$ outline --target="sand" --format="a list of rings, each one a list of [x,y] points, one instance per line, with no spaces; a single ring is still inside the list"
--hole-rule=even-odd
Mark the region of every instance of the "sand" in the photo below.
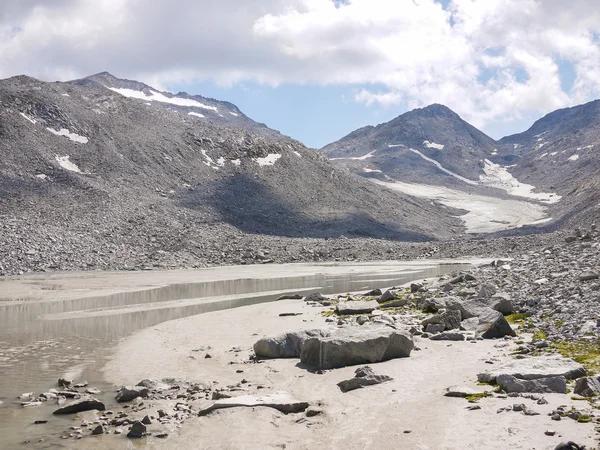
[[[269,408],[237,408],[219,411],[205,417],[193,417],[165,440],[147,439],[147,448],[260,449],[312,449],[316,448],[347,449],[408,449],[431,450],[454,449],[552,449],[561,441],[572,440],[592,448],[598,444],[593,424],[579,424],[570,419],[553,422],[546,414],[560,405],[580,406],[567,395],[546,394],[549,405],[537,405],[535,401],[521,398],[484,399],[479,402],[480,410],[468,411],[469,403],[463,399],[444,397],[445,388],[454,385],[476,386],[476,374],[488,368],[487,360],[501,361],[515,344],[502,348],[503,341],[455,342],[437,342],[416,338],[416,345],[421,349],[409,357],[371,365],[375,372],[392,376],[393,381],[346,393],[340,391],[335,383],[353,377],[356,366],[339,369],[318,375],[298,366],[298,359],[270,360],[260,364],[246,364],[252,345],[259,337],[286,331],[327,326],[318,308],[308,306],[297,299],[208,313],[168,322],[140,332],[120,344],[104,370],[107,380],[118,385],[136,383],[145,378],[175,377],[190,381],[218,382],[220,386],[236,384],[248,379],[247,392],[266,394],[280,390],[323,408],[324,414],[311,418],[298,414],[285,415]],[[516,412],[497,412],[498,408],[522,402],[542,415],[526,416]],[[278,317],[282,312],[301,312],[299,317]],[[555,437],[544,435],[549,428],[556,431]],[[207,351],[213,358],[203,358]]]

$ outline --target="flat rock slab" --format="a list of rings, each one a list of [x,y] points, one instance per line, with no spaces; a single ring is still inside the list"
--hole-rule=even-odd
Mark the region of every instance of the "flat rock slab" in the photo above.
[[[502,375],[510,375],[516,378],[524,380],[532,380],[542,378],[563,376],[567,379],[574,379],[585,376],[586,372],[582,365],[569,358],[565,358],[556,354],[555,356],[542,356],[511,360],[492,369],[478,374],[478,379],[480,382],[495,383],[497,378]]]
[[[370,313],[379,307],[379,303],[374,300],[372,301],[342,301],[337,305],[336,310],[339,315],[369,314]]]
[[[451,386],[446,388],[446,392],[444,395],[448,397],[452,397],[465,398],[474,395],[479,395],[487,393],[489,391],[483,389],[473,388],[466,386],[461,386],[455,385],[457,386]]]
[[[463,341],[466,339],[464,334],[457,332],[447,331],[436,334],[435,334],[430,337],[430,340],[437,341],[443,340],[454,341]]]
[[[57,415],[72,414],[87,411],[94,410],[98,410],[102,411],[105,410],[105,405],[100,401],[92,397],[83,397],[79,399],[69,403],[56,410],[53,414]]]
[[[120,403],[124,402],[128,402],[140,397],[144,398],[148,396],[149,391],[147,387],[141,386],[124,386],[120,388],[115,397],[116,401]]]
[[[564,376],[540,378],[532,380],[527,380],[519,379],[511,375],[499,375],[496,380],[497,383],[505,392],[510,393],[514,392],[519,393],[567,393],[566,379]]]
[[[314,337],[323,337],[328,336],[332,333],[328,330],[322,329],[315,329],[311,330],[302,330],[294,332],[285,333],[272,337],[266,337],[259,340],[252,346],[257,357],[266,358],[288,358],[299,357],[301,352],[302,347],[306,339]]]
[[[344,329],[328,337],[306,339],[300,357],[302,363],[322,369],[328,369],[361,364],[372,363],[409,356],[414,347],[413,337],[410,333],[383,326],[375,328],[355,327]]]
[[[289,393],[282,391],[278,391],[273,394],[264,396],[248,395],[225,399],[218,400],[210,406],[199,411],[198,415],[203,416],[207,415],[216,410],[220,409],[240,407],[268,407],[273,408],[285,414],[302,412],[308,408],[308,402],[300,401],[292,397]]]
[[[357,377],[347,380],[342,381],[337,384],[344,393],[357,389],[369,386],[383,383],[389,381],[393,380],[393,378],[389,376],[385,375],[370,374],[362,377]]]

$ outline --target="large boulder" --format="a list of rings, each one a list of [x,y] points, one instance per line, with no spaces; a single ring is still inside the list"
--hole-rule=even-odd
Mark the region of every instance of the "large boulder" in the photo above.
[[[433,324],[439,324],[444,325],[444,330],[451,330],[460,328],[461,318],[461,312],[454,310],[448,310],[444,312],[430,317],[422,321],[421,325],[426,329],[428,325]]]
[[[479,322],[476,332],[476,335],[484,338],[485,339],[489,339],[500,338],[506,336],[516,336],[515,332],[505,318],[501,313],[490,308],[484,308],[478,316]]]
[[[266,337],[259,340],[253,346],[256,356],[263,358],[291,358],[300,356],[302,346],[306,339],[314,337],[325,337],[331,334],[329,330],[321,329],[314,329],[312,330],[301,330],[293,332],[285,333],[272,337]]]
[[[415,346],[412,335],[405,331],[401,331],[388,327],[366,328],[362,327],[358,328],[352,328],[344,329],[328,337],[318,337],[307,339],[304,343],[300,356],[301,362],[322,369],[329,369],[353,365],[378,362],[401,357],[408,357]]]
[[[593,377],[581,378],[577,380],[574,390],[574,394],[585,397],[589,397],[593,396],[600,395],[600,376],[595,376]]]
[[[574,379],[585,376],[586,372],[582,365],[569,358],[565,358],[559,355],[550,355],[511,360],[487,371],[478,374],[478,381],[488,383],[495,383],[498,377],[504,375],[510,375],[522,380],[532,380],[541,378],[556,377],[562,376],[568,379]]]
[[[53,414],[58,415],[73,414],[86,411],[94,410],[98,410],[102,411],[105,410],[105,404],[93,397],[89,396],[84,396],[79,399],[66,404],[60,408],[53,412]]]
[[[339,315],[369,314],[370,313],[379,307],[379,303],[374,300],[370,301],[340,301],[337,306],[336,310]]]
[[[149,392],[148,388],[141,386],[124,386],[120,388],[115,397],[116,401],[120,403],[124,402],[128,402],[140,397],[144,398],[148,396]]]
[[[541,378],[530,380],[519,379],[511,375],[501,375],[496,378],[497,385],[506,392],[510,393],[514,392],[519,393],[567,393],[566,377],[562,376]]]

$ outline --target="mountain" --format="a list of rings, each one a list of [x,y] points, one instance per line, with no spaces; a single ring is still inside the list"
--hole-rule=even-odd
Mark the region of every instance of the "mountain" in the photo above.
[[[463,185],[463,181],[436,166],[433,160],[452,173],[476,181],[483,172],[480,161],[497,155],[495,141],[463,120],[450,109],[442,105],[435,104],[424,108],[410,111],[386,123],[362,128],[351,133],[338,141],[324,147],[320,150],[332,160],[338,161],[360,173],[376,174],[380,171],[393,179],[418,182],[427,179],[429,183],[449,185]]]
[[[116,77],[107,72],[103,72],[69,83],[76,85],[89,85],[93,83],[97,83],[126,97],[134,99],[148,106],[162,108],[172,111],[187,114],[194,119],[207,121],[211,123],[235,127],[263,136],[278,138],[282,136],[280,132],[269,128],[264,124],[256,122],[248,117],[233,104],[228,102],[182,92],[175,94],[160,91],[143,83],[137,81],[122,79]]]
[[[377,185],[333,166],[324,156],[245,117],[234,105],[185,94],[171,96],[144,85],[103,74],[67,83],[46,83],[23,75],[0,81],[0,242],[0,253],[13,256],[0,263],[0,272],[31,268],[90,268],[138,267],[141,261],[156,260],[159,267],[190,265],[195,261],[238,262],[251,245],[248,236],[291,238],[371,237],[408,240],[448,238],[462,232],[462,226],[452,210],[440,210],[424,200],[388,191],[382,192]],[[141,95],[186,100],[183,105],[161,100],[140,99]],[[127,96],[113,89],[129,89],[143,94]],[[208,120],[189,113],[201,111]]]
[[[584,104],[555,111],[538,120],[525,132],[502,138],[499,142],[506,154],[511,154],[515,164],[510,170],[519,178],[536,185],[541,189],[554,190],[564,197],[557,207],[564,221],[575,223],[579,220],[595,218],[600,200],[600,162],[597,154],[600,149],[600,99]]]

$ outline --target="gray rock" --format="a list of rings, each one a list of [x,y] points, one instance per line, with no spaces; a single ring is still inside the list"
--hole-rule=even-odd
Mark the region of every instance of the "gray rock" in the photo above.
[[[598,273],[591,271],[585,271],[579,276],[579,280],[582,281],[586,281],[595,280],[599,278],[600,276]]]
[[[425,328],[425,332],[434,334],[435,333],[439,333],[444,331],[445,329],[445,325],[440,323],[429,323]]]
[[[362,325],[368,322],[369,322],[369,317],[365,315],[361,315],[356,318],[358,325]]]
[[[401,357],[408,357],[414,347],[413,337],[408,332],[396,330],[389,327],[380,327],[374,328],[356,327],[341,330],[328,337],[319,337],[306,339],[300,356],[301,362],[322,369],[328,369],[353,365],[378,362]]]
[[[479,322],[476,332],[477,336],[487,339],[500,338],[506,336],[516,336],[515,332],[501,313],[490,308],[487,308],[478,316]]]
[[[323,337],[331,335],[330,331],[323,329],[314,329],[310,330],[302,330],[286,333],[272,337],[266,337],[259,340],[252,346],[257,357],[266,358],[296,358],[300,356],[302,346],[305,340],[312,337]]]
[[[511,375],[501,375],[496,378],[496,382],[504,391],[509,393],[513,392],[522,393],[566,393],[567,391],[566,378],[562,376],[540,378],[532,380],[527,380],[519,379]]]
[[[368,386],[379,384],[394,379],[386,375],[376,375],[369,366],[366,366],[355,370],[355,377],[351,379],[342,381],[337,384],[343,393]]]
[[[460,329],[464,331],[476,331],[479,326],[479,320],[477,317],[473,317],[462,321],[461,324]]]
[[[479,292],[477,296],[479,298],[487,299],[492,297],[497,291],[497,287],[493,284],[488,282],[482,285]]]
[[[504,315],[508,315],[515,312],[514,306],[512,302],[509,294],[505,293],[495,293],[491,298],[491,308],[499,312]]]
[[[451,330],[460,328],[461,316],[461,312],[454,310],[449,310],[442,313],[435,315],[424,320],[421,324],[426,329],[429,324],[443,324],[445,330]]]
[[[91,434],[94,435],[98,435],[106,433],[102,424],[98,424],[92,431]]]
[[[398,297],[397,296],[396,292],[390,290],[386,290],[380,297],[377,301],[380,303],[388,302],[389,301],[394,300]]]
[[[305,411],[306,417],[314,417],[320,415],[324,413],[324,411],[322,408],[315,406],[311,406]]]
[[[53,414],[58,415],[72,414],[87,411],[94,410],[98,410],[102,411],[105,410],[105,404],[95,398],[88,396],[84,396],[79,399],[69,403],[54,411]]]
[[[457,332],[446,331],[441,333],[430,336],[430,340],[435,341],[447,340],[450,341],[464,341],[466,336],[461,333]]]
[[[488,383],[495,383],[497,378],[502,375],[511,375],[519,379],[526,380],[532,380],[542,378],[563,376],[567,379],[575,379],[585,375],[585,370],[582,365],[570,359],[557,355],[540,356],[511,360],[503,364],[498,365],[487,371],[478,374],[478,381]]]
[[[284,294],[277,298],[277,300],[298,300],[303,298],[304,297],[300,294]]]
[[[145,425],[138,421],[137,421],[135,422],[134,422],[130,430],[127,435],[128,438],[141,438],[146,434],[146,430],[147,430]]]
[[[391,300],[383,304],[380,304],[379,309],[394,308],[401,307],[406,305],[410,303],[410,300],[406,298],[398,298],[394,300]]]
[[[577,396],[578,395],[585,397],[590,397],[600,395],[600,376],[592,376],[594,377],[581,378],[577,380],[575,385],[574,392]]]
[[[285,414],[301,412],[307,409],[309,405],[308,402],[301,401],[294,399],[290,394],[280,391],[273,394],[264,396],[248,395],[240,396],[228,399],[222,399],[217,401],[211,405],[199,411],[198,416],[204,416],[214,411],[219,409],[239,407],[268,407],[276,409]]]
[[[340,301],[337,306],[336,310],[339,315],[369,314],[370,313],[379,307],[379,303],[374,300],[372,301]]]
[[[120,388],[115,397],[116,401],[120,403],[123,402],[128,402],[140,397],[144,398],[147,397],[149,392],[148,389],[142,386],[124,386]]]
[[[373,296],[371,297],[377,296],[381,296],[382,294],[382,293],[381,289],[374,289],[362,295],[365,296]]]

